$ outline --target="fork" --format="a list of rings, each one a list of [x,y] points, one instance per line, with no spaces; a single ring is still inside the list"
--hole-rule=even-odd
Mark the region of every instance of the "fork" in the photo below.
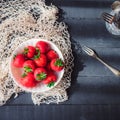
[[[102,16],[103,20],[104,20],[110,24],[112,24],[115,18],[116,17],[108,13],[104,12],[103,12],[101,16]]]
[[[86,46],[83,46],[82,48],[84,52],[85,50],[85,54],[86,53],[90,56],[94,57],[95,58],[103,64],[113,72],[116,76],[120,76],[120,71],[114,68],[107,64],[101,59],[99,58],[95,51],[90,48]]]

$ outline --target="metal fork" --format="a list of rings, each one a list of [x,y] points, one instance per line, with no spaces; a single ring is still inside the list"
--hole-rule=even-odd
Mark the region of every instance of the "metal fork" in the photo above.
[[[82,49],[90,56],[91,56],[95,58],[103,64],[113,72],[116,76],[120,76],[120,71],[114,68],[107,64],[102,60],[101,60],[95,52],[90,48],[86,46],[83,46]]]
[[[102,16],[103,20],[104,20],[110,24],[112,24],[115,18],[116,17],[108,13],[104,12],[103,12],[101,16]]]

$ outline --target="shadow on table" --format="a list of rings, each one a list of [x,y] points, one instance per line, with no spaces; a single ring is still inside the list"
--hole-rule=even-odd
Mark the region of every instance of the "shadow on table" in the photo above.
[[[14,104],[15,106],[15,104],[19,105],[23,105],[27,102],[26,101],[27,98],[28,102],[29,105],[30,100],[28,100],[28,99],[28,95],[30,98],[30,94],[28,93],[26,94],[25,92],[21,92],[17,94],[19,95],[17,97],[14,93],[10,98],[10,100],[9,98],[4,106],[13,105]],[[15,98],[15,96],[16,96],[16,97]],[[24,104],[24,102],[25,102],[25,103]]]
[[[118,95],[119,97],[120,91],[120,84],[119,86],[120,82],[120,78],[118,78],[117,77],[116,82],[112,82],[112,78],[110,81],[109,78],[110,79],[109,77],[105,79],[109,82],[102,83],[104,84],[98,85],[101,83],[99,82],[99,84],[98,83],[93,84],[95,85],[91,84],[84,84],[83,86],[83,84],[80,86],[76,86],[75,92],[76,91],[79,89],[79,88],[76,87],[80,87],[80,88],[81,93],[90,94],[88,95],[92,94],[96,94],[94,96],[96,97],[98,95],[102,95],[100,97],[104,95],[106,95],[106,99],[108,96],[108,99],[110,95],[113,96]],[[117,99],[116,97],[115,99]]]
[[[68,90],[68,95],[71,96],[72,95],[74,91],[74,87],[72,87],[73,86],[76,84],[78,75],[80,71],[82,71],[85,66],[82,60],[82,49],[80,43],[75,41],[73,39],[71,40],[72,42],[72,47],[74,59],[74,66],[72,74],[71,78],[72,76],[71,80],[71,87],[69,89]]]
[[[77,81],[77,79],[79,72],[83,70],[84,66],[82,60],[82,49],[80,44],[77,40],[77,42],[73,39],[71,37],[72,48],[74,59],[74,66],[72,74],[71,83],[71,87],[66,91],[68,91],[68,95],[71,96],[72,95],[74,91],[72,86],[74,86],[74,85]],[[58,15],[59,17],[60,18],[56,21],[60,22],[63,21],[63,23],[65,19],[64,18],[65,13],[66,14],[62,9],[58,7],[59,11]],[[71,36],[71,26],[67,24],[67,25],[69,29],[68,30]]]

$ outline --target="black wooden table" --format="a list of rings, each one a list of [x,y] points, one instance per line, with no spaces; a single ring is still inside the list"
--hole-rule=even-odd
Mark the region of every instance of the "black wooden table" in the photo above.
[[[53,0],[47,0],[47,4],[50,4],[52,2],[59,7],[62,15],[60,18],[68,24],[71,37],[73,53],[75,58],[75,65],[74,70],[72,76],[72,85],[68,91],[69,96],[69,100],[65,102],[58,105],[54,104],[37,106],[33,105],[32,101],[29,94],[21,94],[17,99],[13,99],[9,101],[5,106],[0,107],[0,120],[120,120],[120,77],[115,76],[104,66],[100,63],[94,59],[88,56],[83,52],[81,52],[80,45],[86,45],[96,50],[99,54],[105,61],[111,65],[115,66],[116,68],[120,69],[120,37],[113,36],[107,31],[104,22],[100,18],[101,13],[104,11],[110,11],[110,6],[114,0],[57,0],[51,1]]]

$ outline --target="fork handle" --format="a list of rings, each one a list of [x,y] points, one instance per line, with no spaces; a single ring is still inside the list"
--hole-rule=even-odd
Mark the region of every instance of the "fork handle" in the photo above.
[[[101,59],[98,57],[96,57],[96,59],[106,66],[106,67],[112,71],[116,76],[120,76],[120,71],[114,68],[107,64]]]

